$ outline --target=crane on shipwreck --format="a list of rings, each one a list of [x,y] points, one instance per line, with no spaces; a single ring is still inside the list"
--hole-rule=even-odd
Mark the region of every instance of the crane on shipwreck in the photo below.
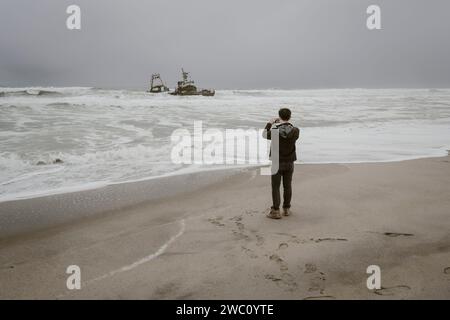
[[[160,74],[152,74],[150,88],[148,91],[148,92],[155,93],[168,92],[169,90],[169,88],[165,85],[160,76]]]

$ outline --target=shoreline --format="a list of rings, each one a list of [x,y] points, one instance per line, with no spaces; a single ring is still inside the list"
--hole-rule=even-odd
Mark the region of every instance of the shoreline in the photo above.
[[[85,218],[154,200],[159,200],[190,191],[194,191],[206,186],[222,181],[237,174],[254,170],[256,167],[237,167],[213,170],[214,174],[203,174],[211,171],[202,171],[170,175],[128,182],[107,184],[96,188],[80,190],[69,192],[51,194],[29,198],[12,200],[0,202],[0,239],[48,228]]]
[[[278,299],[449,299],[450,263],[450,198],[450,156],[392,163],[316,165],[296,165],[294,175],[293,215],[276,221],[264,218],[270,203],[269,176],[255,175],[249,170],[188,191],[116,209],[40,230],[0,239],[0,299],[10,299]],[[71,291],[66,288],[66,267],[75,264],[82,269],[82,290]],[[366,286],[366,267],[379,264],[382,272],[382,290],[368,290]],[[35,208],[42,204],[34,201]]]
[[[0,201],[0,239],[35,231],[67,223],[88,217],[154,200],[162,199],[189,191],[194,191],[202,187],[214,184],[243,172],[252,172],[268,165],[237,165],[230,167],[209,168],[191,171],[183,169],[163,175],[121,182],[112,182],[98,185],[88,188],[70,190],[21,198]],[[447,155],[425,156],[383,161],[329,162],[296,162],[295,165],[340,165],[390,163],[394,163],[424,159],[443,158],[450,155],[450,150],[446,150]],[[194,180],[195,184],[191,186],[183,180]],[[34,201],[39,209],[34,209]],[[134,198],[128,195],[134,192]],[[217,173],[217,175],[209,175],[209,173]],[[59,214],[64,210],[64,215]],[[96,182],[87,184],[98,184]],[[82,204],[82,207],[76,207]]]
[[[228,171],[245,170],[253,170],[251,169],[267,166],[266,164],[246,164],[242,165],[234,165],[226,167],[222,165],[218,167],[206,167],[202,169],[197,169],[185,168],[159,175],[122,181],[101,181],[87,182],[83,184],[65,188],[47,190],[41,193],[29,194],[24,194],[22,193],[10,195],[0,198],[0,204],[7,202],[19,201],[67,194],[88,191],[94,191],[103,188],[115,185],[134,183],[144,182],[152,180],[168,178],[174,176],[184,176],[194,174],[208,173],[217,171],[230,170]],[[442,147],[436,154],[430,155],[411,156],[384,160],[372,160],[350,161],[331,161],[317,162],[319,161],[309,162],[299,161],[294,164],[296,165],[303,165],[344,164],[361,164],[365,163],[369,164],[380,163],[391,163],[422,159],[446,157],[446,156],[450,155],[450,151],[449,147]]]
[[[199,170],[187,168],[180,169],[175,171],[160,175],[153,176],[149,176],[142,178],[115,182],[113,181],[98,181],[83,183],[85,184],[64,188],[47,190],[41,193],[31,194],[16,194],[9,198],[8,197],[0,198],[0,203],[27,200],[52,196],[57,196],[67,194],[101,189],[107,187],[124,184],[139,183],[148,182],[152,180],[156,180],[168,178],[176,176],[186,176],[225,170],[229,171],[248,170],[265,166],[267,165],[250,164],[246,165],[235,165],[227,167],[213,167]]]

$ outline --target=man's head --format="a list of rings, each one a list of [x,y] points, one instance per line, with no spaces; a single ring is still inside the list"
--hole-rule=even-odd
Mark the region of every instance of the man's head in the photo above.
[[[286,108],[281,108],[278,113],[279,116],[281,120],[285,121],[289,121],[291,117],[291,113],[290,109]]]

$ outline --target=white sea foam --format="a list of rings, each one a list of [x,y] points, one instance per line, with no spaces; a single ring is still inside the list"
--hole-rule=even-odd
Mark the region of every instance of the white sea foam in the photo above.
[[[196,171],[216,169],[209,166],[173,164],[170,159],[170,135],[176,128],[185,128],[193,132],[193,121],[203,121],[203,128],[237,129],[262,128],[280,107],[287,106],[293,110],[293,122],[301,128],[301,137],[298,144],[299,161],[312,163],[382,162],[445,155],[450,146],[450,89],[390,90],[347,89],[337,90],[218,90],[215,97],[179,97],[166,94],[154,95],[145,92],[86,88],[35,88],[0,88],[0,201],[99,187],[104,185]],[[64,163],[52,164],[56,159],[61,159]],[[46,165],[37,165],[38,161]]]

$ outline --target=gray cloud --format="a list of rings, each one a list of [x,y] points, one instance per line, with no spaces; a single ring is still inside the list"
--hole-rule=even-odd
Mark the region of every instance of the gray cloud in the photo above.
[[[151,72],[159,72],[172,88],[177,81],[182,66],[190,71],[200,86],[222,88],[260,88],[419,87],[450,87],[450,18],[450,2],[446,0],[285,0],[281,1],[253,0],[195,0],[191,1],[159,0],[71,0],[2,0],[0,26],[0,86],[52,85],[65,86],[75,85],[100,87],[145,88]],[[366,9],[369,4],[381,5],[383,31],[370,31],[365,28]],[[78,4],[82,10],[82,31],[70,31],[65,28],[66,9],[69,4]]]

